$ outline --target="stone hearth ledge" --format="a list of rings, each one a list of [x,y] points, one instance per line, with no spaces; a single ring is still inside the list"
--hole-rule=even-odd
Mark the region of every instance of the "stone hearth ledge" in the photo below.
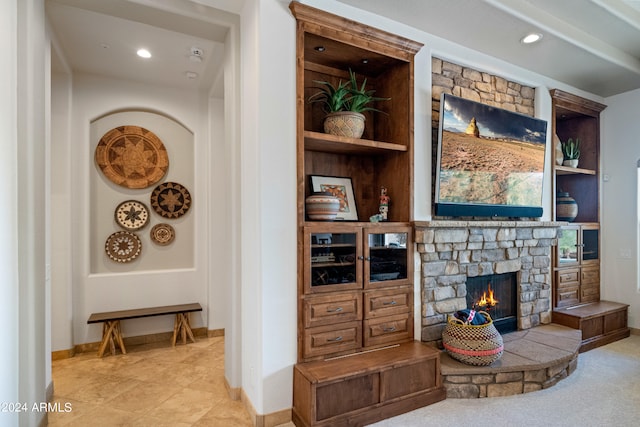
[[[556,324],[548,324],[525,330],[516,331],[503,335],[504,351],[500,359],[487,366],[476,366],[464,364],[453,359],[443,350],[441,357],[441,373],[448,398],[473,398],[505,396],[526,393],[551,387],[574,372],[577,367],[579,350],[581,343],[581,331]]]

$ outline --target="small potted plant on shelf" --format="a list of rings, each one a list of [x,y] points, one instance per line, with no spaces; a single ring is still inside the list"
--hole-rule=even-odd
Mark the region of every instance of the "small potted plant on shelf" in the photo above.
[[[346,82],[340,80],[337,86],[325,81],[313,81],[323,86],[309,98],[309,102],[321,102],[326,115],[324,122],[324,132],[333,135],[360,138],[364,131],[365,117],[362,113],[366,111],[380,111],[372,106],[373,102],[388,100],[391,98],[374,97],[375,90],[366,90],[367,79],[365,78],[359,87],[355,73],[349,70],[350,79]]]
[[[566,142],[562,142],[562,150],[564,158],[563,165],[573,167],[577,167],[580,155],[580,150],[579,148],[580,142],[577,137],[575,141],[570,137]]]

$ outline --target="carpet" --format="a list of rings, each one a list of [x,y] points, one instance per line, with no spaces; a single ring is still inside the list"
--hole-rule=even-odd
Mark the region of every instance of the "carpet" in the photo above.
[[[504,397],[471,399],[447,399],[432,405],[373,424],[377,427],[425,427],[434,426],[517,427],[522,426],[531,427],[572,426],[591,427],[618,426],[623,427],[640,425],[640,335],[631,335],[631,337],[579,354],[578,367],[573,374],[548,389],[524,394]]]

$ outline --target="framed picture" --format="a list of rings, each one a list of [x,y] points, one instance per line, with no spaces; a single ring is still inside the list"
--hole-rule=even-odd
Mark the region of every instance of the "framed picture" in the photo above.
[[[314,175],[310,175],[311,187],[314,192],[328,192],[340,199],[340,209],[335,220],[357,221],[358,217],[356,205],[351,178],[347,177],[338,177]]]

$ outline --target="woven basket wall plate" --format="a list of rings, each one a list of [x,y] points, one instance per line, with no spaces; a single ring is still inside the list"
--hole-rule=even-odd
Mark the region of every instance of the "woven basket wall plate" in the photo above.
[[[151,207],[160,215],[169,219],[176,219],[186,214],[190,207],[192,202],[190,194],[188,190],[180,184],[173,182],[167,182],[159,185],[154,189],[151,195]]]
[[[143,228],[149,221],[149,212],[147,207],[144,203],[134,200],[128,200],[119,204],[116,209],[114,215],[117,222],[120,226],[126,230],[133,231]]]
[[[141,240],[133,233],[128,231],[120,231],[112,234],[107,238],[105,245],[105,251],[109,258],[116,262],[123,263],[127,263],[132,261],[140,255],[142,248]]]
[[[161,223],[153,226],[150,233],[151,240],[155,243],[161,246],[165,246],[171,244],[175,238],[175,232],[174,228],[170,225],[165,223]]]
[[[169,166],[169,161],[166,149],[161,141],[153,132],[138,126],[120,126],[109,131],[102,137],[95,150],[95,161],[99,168],[108,179],[116,184],[127,188],[138,189],[150,187],[160,181],[166,173]]]

